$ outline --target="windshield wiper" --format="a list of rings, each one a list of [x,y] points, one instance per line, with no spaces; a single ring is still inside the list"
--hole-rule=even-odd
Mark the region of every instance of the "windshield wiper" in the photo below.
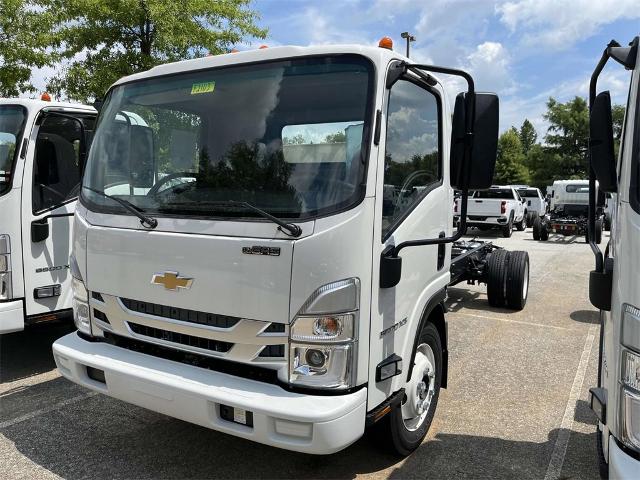
[[[244,201],[227,200],[225,201],[207,201],[170,203],[174,206],[181,205],[189,205],[193,204],[213,206],[238,206],[254,212],[278,225],[278,229],[287,235],[297,238],[302,234],[302,229],[297,225],[292,223],[288,223],[255,206],[248,202]]]
[[[103,191],[95,189],[85,186],[81,187],[98,194],[104,197],[112,200],[118,203],[134,215],[139,218],[142,225],[152,229],[156,228],[158,224],[157,220],[144,214],[141,209],[130,202],[120,198],[107,194]]]

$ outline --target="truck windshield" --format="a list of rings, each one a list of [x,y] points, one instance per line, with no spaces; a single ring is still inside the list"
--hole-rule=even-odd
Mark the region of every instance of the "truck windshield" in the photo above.
[[[5,193],[11,188],[11,177],[16,157],[19,151],[18,144],[23,131],[27,113],[24,107],[17,105],[0,105],[0,195]]]
[[[126,83],[111,91],[102,109],[91,148],[84,183],[88,187],[126,200],[145,212],[160,216],[255,217],[256,213],[240,206],[233,207],[233,202],[247,202],[279,218],[304,219],[348,208],[363,199],[373,88],[373,68],[371,62],[357,54],[299,59],[187,72]],[[126,212],[121,207],[85,188],[81,196],[91,210]]]

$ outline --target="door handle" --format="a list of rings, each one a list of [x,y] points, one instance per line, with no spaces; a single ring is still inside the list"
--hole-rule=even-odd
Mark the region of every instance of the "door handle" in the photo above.
[[[442,243],[438,245],[437,262],[437,270],[440,271],[444,266],[446,251],[446,244]],[[447,234],[443,231],[441,231],[438,236],[440,238],[444,238]]]

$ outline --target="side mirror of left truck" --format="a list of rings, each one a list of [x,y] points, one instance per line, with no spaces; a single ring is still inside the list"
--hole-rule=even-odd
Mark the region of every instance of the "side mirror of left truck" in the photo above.
[[[489,188],[492,184],[497,154],[499,119],[499,100],[497,95],[492,93],[474,93],[475,102],[472,106],[467,100],[469,93],[459,93],[456,98],[452,123],[451,154],[450,166],[451,178],[451,186],[456,189],[480,190]],[[473,139],[468,138],[466,122],[473,121]],[[468,154],[465,147],[468,142],[472,142]],[[472,114],[472,120],[466,117]],[[467,154],[469,159],[464,159]]]
[[[597,95],[591,108],[590,117],[590,143],[591,165],[599,184],[599,190],[608,193],[612,193],[617,191],[617,182],[616,163],[614,154],[612,116],[610,95],[608,91],[604,91]]]

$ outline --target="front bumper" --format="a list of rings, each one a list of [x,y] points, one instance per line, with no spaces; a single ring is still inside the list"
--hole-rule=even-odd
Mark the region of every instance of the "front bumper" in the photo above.
[[[53,353],[57,367],[63,376],[76,383],[118,399],[176,418],[226,433],[276,447],[312,454],[329,454],[343,449],[362,436],[365,424],[367,389],[363,388],[351,394],[323,396],[289,392],[276,385],[237,377],[128,350],[105,343],[85,341],[74,332],[59,339],[53,345]],[[220,404],[250,411],[253,415],[253,427],[234,423],[223,419],[220,414]],[[86,366],[104,370],[105,383],[89,378]]]
[[[24,330],[24,308],[22,300],[14,300],[16,301],[0,302],[0,334],[9,333]]]
[[[627,454],[618,446],[617,442],[611,436],[608,444],[609,446],[609,477],[613,479],[637,479],[640,473],[640,461]]]

